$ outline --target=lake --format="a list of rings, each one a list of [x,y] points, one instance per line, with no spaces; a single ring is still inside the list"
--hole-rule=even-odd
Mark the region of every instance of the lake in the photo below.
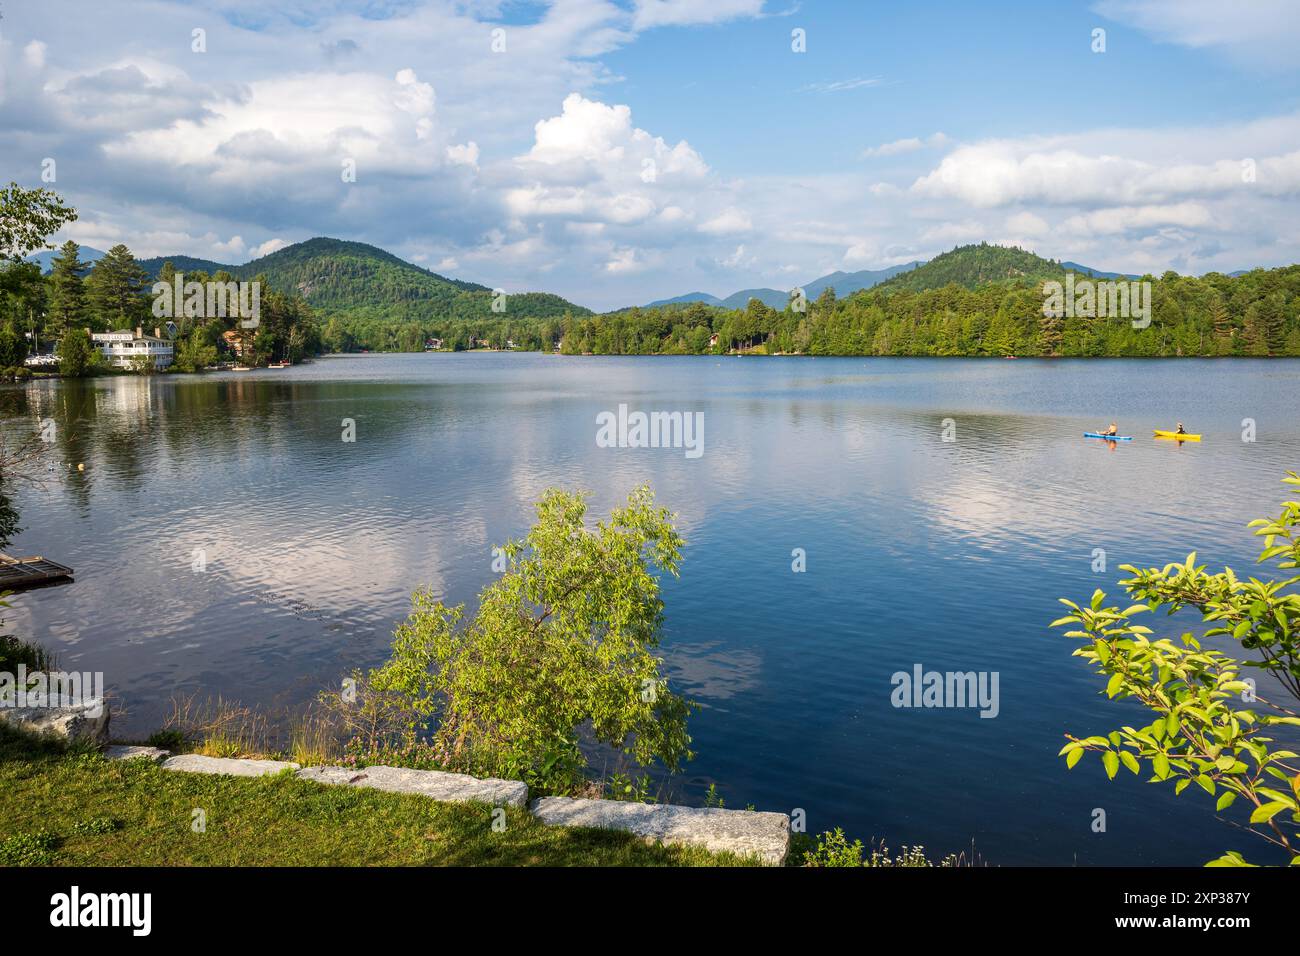
[[[639,358],[479,353],[335,357],[280,371],[49,381],[0,389],[5,418],[56,422],[56,449],[45,486],[17,493],[23,531],[8,550],[46,556],[76,568],[76,583],[15,595],[9,630],[53,646],[66,669],[99,670],[129,711],[115,731],[145,735],[159,726],[174,695],[220,696],[270,708],[302,703],[355,668],[380,664],[414,589],[427,584],[448,603],[469,602],[492,579],[491,546],[528,530],[532,503],[549,485],[589,490],[592,515],[602,516],[647,480],[688,541],[680,580],[667,582],[664,654],[673,687],[703,704],[690,723],[697,757],[673,784],[681,801],[699,803],[714,780],[729,807],[806,811],[811,832],[842,825],[851,835],[925,846],[933,856],[972,845],[992,864],[1200,864],[1231,848],[1268,862],[1265,844],[1216,820],[1208,796],[1145,783],[1126,772],[1110,783],[1094,757],[1068,772],[1057,754],[1066,731],[1093,735],[1142,719],[1140,708],[1099,697],[1103,683],[1070,654],[1074,644],[1046,626],[1061,612],[1057,597],[1087,598],[1097,586],[1115,593],[1120,563],[1163,564],[1195,550],[1212,569],[1226,562],[1247,574],[1260,547],[1243,526],[1287,498],[1282,473],[1300,466],[1300,361]],[[998,672],[999,710],[894,708],[891,674],[924,670]],[[597,447],[597,414],[628,409],[703,413],[702,455],[674,448]],[[1080,436],[1113,420],[1136,440],[1113,447]],[[1206,440],[1181,446],[1149,437],[1179,420]],[[1092,832],[1093,808],[1107,811],[1106,833]],[[356,442],[342,442],[343,419],[355,421]],[[793,550],[806,553],[806,572],[792,572]],[[1254,419],[1258,440],[1242,441],[1245,418]],[[1100,547],[1109,569],[1092,571]]]

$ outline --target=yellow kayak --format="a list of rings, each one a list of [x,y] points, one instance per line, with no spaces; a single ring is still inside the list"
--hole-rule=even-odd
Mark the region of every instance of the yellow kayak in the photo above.
[[[1179,433],[1175,431],[1163,430],[1154,430],[1154,437],[1158,439],[1171,439],[1183,441],[1200,441],[1202,437],[1200,434]]]

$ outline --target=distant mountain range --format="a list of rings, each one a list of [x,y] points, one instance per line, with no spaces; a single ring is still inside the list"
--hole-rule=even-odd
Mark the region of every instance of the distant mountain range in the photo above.
[[[1065,270],[1088,275],[1094,278],[1110,280],[1123,278],[1133,280],[1140,279],[1138,275],[1105,272],[1070,261],[1064,261],[1059,264]]]
[[[879,286],[917,291],[941,287],[951,282],[971,288],[980,283],[1024,278],[1031,279],[1059,278],[1062,273],[1071,271],[1099,279],[1137,279],[1141,276],[1102,271],[1072,261],[1058,262],[1042,258],[1028,251],[987,244],[976,244],[957,248],[928,261],[919,260],[878,270],[832,273],[802,285],[808,300],[816,299],[829,286],[841,298],[858,291]],[[767,288],[752,288],[739,291],[723,299],[703,292],[695,292],[647,303],[651,307],[698,302],[730,309],[744,309],[752,297],[773,308],[784,309],[790,292]]]
[[[1131,280],[1141,279],[1140,275],[1103,272],[1069,261],[1065,261],[1060,264],[1067,270],[1091,274],[1094,278],[1105,279],[1114,279],[1125,278]],[[1230,272],[1224,274],[1230,277],[1235,277],[1247,274],[1250,270],[1243,269]]]
[[[155,278],[166,262],[182,273],[226,271],[239,280],[265,275],[271,289],[301,296],[324,316],[338,315],[383,322],[394,322],[491,317],[492,290],[487,286],[443,276],[406,261],[382,249],[363,243],[320,237],[297,243],[239,266],[185,255],[168,255],[138,261]],[[927,261],[915,261],[882,269],[831,273],[802,285],[808,299],[814,300],[829,286],[841,298],[864,289],[924,291],[953,283],[969,288],[988,282],[1053,279],[1071,271],[1101,279],[1140,278],[1135,275],[1097,270],[1072,261],[1059,262],[1016,248],[981,243],[956,248]],[[701,303],[728,309],[744,309],[752,297],[775,309],[784,309],[790,293],[772,288],[750,288],[720,298],[700,291],[648,303],[648,307]],[[542,318],[591,315],[592,311],[548,292],[513,293],[509,296],[511,317]],[[57,250],[47,250],[28,257],[48,273]],[[106,254],[102,250],[81,245],[81,259],[93,263]],[[1235,277],[1249,270],[1229,273]]]
[[[851,273],[839,271],[818,278],[801,286],[809,300],[816,299],[828,286],[833,287],[837,296],[842,297],[860,290],[870,288],[901,272],[913,269],[923,264],[920,260],[879,270],[863,270]],[[722,299],[704,292],[694,292],[668,299],[662,299],[649,303],[644,307],[651,308],[661,306],[697,302],[729,309],[744,309],[751,298],[755,298],[772,308],[783,309],[788,301],[790,292],[767,288],[752,288],[738,291]]]
[[[59,254],[57,249],[43,251],[27,256],[25,261],[39,263],[43,274],[49,274],[52,269],[52,260]],[[107,253],[90,246],[80,245],[79,250],[79,256],[82,261],[88,263],[96,262]]]

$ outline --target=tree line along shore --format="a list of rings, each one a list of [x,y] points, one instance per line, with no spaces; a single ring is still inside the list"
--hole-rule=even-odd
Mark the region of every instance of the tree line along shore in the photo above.
[[[1239,357],[1300,356],[1300,265],[1230,274],[1085,277],[1086,281],[1141,284],[1149,289],[1147,321],[1051,312],[1049,289],[1073,270],[1022,249],[985,244],[960,247],[873,286],[841,297],[829,286],[810,300],[794,289],[783,309],[755,296],[741,309],[697,301],[633,307],[598,314],[549,293],[510,293],[437,275],[366,244],[321,238],[286,247],[241,267],[181,256],[140,261],[121,243],[89,264],[74,241],[62,243],[44,275],[38,262],[10,253],[0,263],[0,371],[19,375],[34,354],[56,356],[62,375],[92,374],[107,367],[90,337],[95,333],[159,327],[154,284],[257,282],[261,290],[259,323],[249,330],[233,315],[209,315],[172,305],[167,332],[174,353],[168,370],[190,372],[227,362],[253,367],[298,362],[314,354],[364,351],[407,352],[485,349],[553,352],[569,355],[695,355],[742,354],[856,356]],[[48,224],[74,211],[54,206]],[[154,370],[146,360],[138,371]]]

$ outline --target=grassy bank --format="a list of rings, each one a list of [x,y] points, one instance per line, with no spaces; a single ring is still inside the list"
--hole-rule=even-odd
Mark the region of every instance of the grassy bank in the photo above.
[[[508,809],[504,831],[493,831],[491,807],[437,803],[421,796],[313,784],[287,777],[235,778],[165,771],[147,761],[110,762],[93,753],[64,752],[48,747],[34,750],[31,742],[0,727],[0,865],[44,864],[105,866],[148,865],[276,866],[283,865],[459,865],[634,866],[737,865],[743,861],[698,850],[647,845],[628,835],[605,831],[547,827],[522,810]],[[192,832],[194,810],[204,811],[206,832]]]

